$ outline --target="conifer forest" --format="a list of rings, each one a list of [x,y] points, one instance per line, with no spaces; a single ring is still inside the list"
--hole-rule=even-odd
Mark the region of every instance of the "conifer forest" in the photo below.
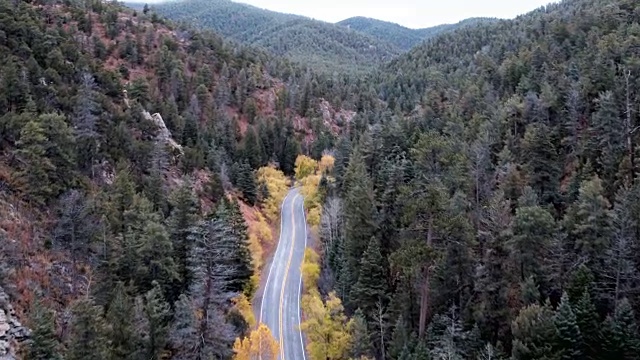
[[[333,23],[269,11],[227,0],[186,0],[151,4],[96,0],[0,0],[0,359],[61,360],[285,360],[281,335],[261,322],[265,283],[284,231],[281,210],[291,190],[303,197],[306,246],[300,270],[299,333],[307,358],[293,360],[640,360],[640,2],[636,0],[562,0],[511,19],[478,17],[430,28],[416,29],[360,16]]]

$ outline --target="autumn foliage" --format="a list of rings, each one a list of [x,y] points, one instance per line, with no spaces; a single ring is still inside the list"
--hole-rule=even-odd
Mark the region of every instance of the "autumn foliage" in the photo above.
[[[256,330],[252,331],[249,336],[242,339],[236,339],[233,349],[235,354],[233,358],[235,360],[276,360],[279,353],[279,345],[269,329],[266,325],[261,323]]]
[[[280,211],[280,205],[285,197],[289,189],[289,181],[281,170],[279,170],[272,166],[266,166],[257,170],[256,176],[258,184],[266,186],[268,196],[263,201],[263,210],[266,216],[269,220],[274,222],[278,219]]]
[[[317,161],[304,155],[299,155],[296,161],[296,166],[295,170],[296,178],[301,186],[301,192],[305,200],[305,208],[307,211],[307,222],[313,227],[317,227],[320,222],[323,198],[324,194],[321,188],[321,183],[324,176],[327,181],[334,181],[325,174],[332,170],[335,161],[333,157],[329,155],[323,155],[320,161]]]

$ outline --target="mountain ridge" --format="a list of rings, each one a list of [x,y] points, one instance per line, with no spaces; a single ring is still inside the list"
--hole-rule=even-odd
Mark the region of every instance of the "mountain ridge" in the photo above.
[[[369,35],[386,42],[393,44],[404,51],[408,51],[422,42],[438,35],[464,27],[469,26],[497,21],[495,18],[470,18],[462,20],[456,23],[435,25],[431,27],[413,29],[393,22],[360,16],[356,16],[335,23],[340,26],[345,26],[349,28]]]
[[[265,49],[278,56],[285,56],[299,64],[303,64],[316,70],[331,73],[335,71],[344,72],[364,72],[377,65],[389,61],[402,51],[395,46],[364,33],[354,32],[334,24],[297,15],[280,13],[228,0],[189,0],[177,2],[158,3],[151,6],[154,11],[175,21],[182,21],[196,27],[210,29],[232,40],[248,45]],[[128,4],[140,9],[140,4]]]

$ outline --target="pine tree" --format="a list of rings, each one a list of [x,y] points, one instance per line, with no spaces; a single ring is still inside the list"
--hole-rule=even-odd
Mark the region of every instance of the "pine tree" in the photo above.
[[[504,199],[503,192],[498,192],[491,200],[481,221],[482,226],[479,232],[480,239],[484,242],[484,252],[482,264],[478,271],[476,285],[480,298],[476,312],[476,316],[479,325],[490,341],[495,342],[507,334],[510,329],[506,328],[509,322],[508,303],[509,272],[507,268],[509,252],[505,245],[512,237],[512,216],[509,202]]]
[[[521,309],[518,316],[512,323],[513,344],[512,345],[512,356],[513,360],[553,359],[557,356],[556,351],[554,351],[553,346],[556,342],[556,329],[554,325],[553,312],[546,303],[544,306],[534,305]]]
[[[94,301],[89,298],[79,300],[73,304],[71,310],[72,318],[69,332],[67,339],[65,359],[72,360],[102,360],[107,358],[108,343],[105,334],[106,330],[101,307],[94,305]]]
[[[367,248],[362,257],[359,268],[359,274],[357,282],[353,285],[350,301],[358,306],[366,314],[374,314],[377,302],[385,302],[388,294],[388,288],[384,279],[387,278],[379,243],[375,237],[370,240]]]
[[[248,227],[240,209],[238,202],[234,200],[225,200],[218,209],[217,216],[224,220],[229,226],[234,237],[231,253],[233,254],[233,259],[227,259],[235,263],[235,272],[233,281],[230,285],[230,290],[237,292],[243,291],[248,298],[252,298],[254,289],[251,286],[251,280],[253,273],[252,255],[249,249],[249,242]]]
[[[45,129],[36,121],[29,121],[24,127],[20,134],[20,139],[18,143],[18,149],[16,153],[26,165],[17,175],[18,179],[21,183],[25,193],[27,193],[30,199],[38,205],[43,205],[48,201],[55,196],[58,190],[54,186],[52,173],[55,171],[55,166],[50,158],[46,156],[46,144],[47,140]]]
[[[170,317],[170,309],[169,305],[164,299],[162,287],[155,281],[151,290],[144,295],[144,312],[148,326],[148,336],[144,345],[145,359],[156,360],[162,359],[162,355],[168,339],[168,324]]]
[[[243,141],[243,149],[244,157],[248,162],[252,169],[257,169],[264,164],[265,155],[264,151],[264,146],[261,140],[257,135],[254,127],[249,127],[246,132],[245,137]]]
[[[609,209],[610,205],[604,195],[604,191],[602,182],[597,176],[591,180],[585,182],[581,185],[578,200],[568,212],[565,218],[565,226],[569,231],[569,244],[573,246],[575,252],[580,256],[584,257],[591,271],[595,274],[603,270],[604,255],[610,241],[611,229],[611,217]]]
[[[594,134],[595,143],[591,145],[593,149],[597,149],[598,155],[597,163],[601,167],[606,189],[611,189],[615,183],[617,173],[619,164],[624,152],[625,137],[623,120],[620,118],[615,99],[611,90],[600,94],[597,100],[598,110],[592,115],[590,131]]]
[[[369,333],[366,319],[362,310],[358,308],[351,319],[352,345],[350,351],[351,358],[358,359],[362,357],[370,356],[370,350],[371,338]]]
[[[122,282],[118,282],[113,292],[113,298],[110,303],[105,318],[107,325],[107,337],[111,343],[108,359],[133,359],[141,340],[133,324],[134,316],[134,303],[132,299],[129,295],[125,286]]]
[[[214,216],[213,218],[200,222],[190,237],[193,245],[189,261],[193,277],[193,281],[189,290],[190,297],[195,305],[195,311],[202,315],[197,318],[196,336],[199,340],[194,353],[194,359],[204,360],[213,356],[224,357],[231,356],[233,342],[235,337],[231,326],[224,317],[223,308],[236,295],[232,290],[241,291],[235,281],[238,269],[238,265],[235,254],[237,239],[233,232],[232,226],[221,216]],[[219,210],[223,211],[223,205],[219,205]]]
[[[583,340],[582,335],[575,315],[571,307],[567,293],[565,292],[562,296],[560,304],[555,314],[554,321],[557,333],[556,339],[557,341],[556,345],[561,359],[571,360],[576,359],[583,359],[583,354],[581,350]]]
[[[408,325],[401,314],[397,320],[394,327],[392,334],[391,339],[389,346],[389,356],[394,359],[402,358],[403,354],[407,352],[408,348],[411,339],[408,327]]]
[[[341,190],[344,177],[350,160],[351,148],[351,144],[350,140],[348,136],[341,137],[336,146],[335,159],[334,172],[338,186]]]
[[[591,294],[593,287],[594,277],[590,269],[586,265],[582,264],[575,271],[572,275],[567,287],[567,292],[572,303],[577,303],[583,296],[585,292]]]
[[[198,202],[193,192],[192,185],[188,179],[185,179],[184,183],[177,189],[173,193],[169,202],[173,208],[167,221],[169,234],[173,245],[176,268],[179,277],[180,285],[177,293],[183,293],[188,289],[192,276],[188,267],[188,256],[191,250],[191,244],[189,240],[193,228],[196,224],[198,220]]]
[[[535,190],[542,204],[555,204],[559,202],[559,197],[558,193],[561,174],[557,150],[552,139],[552,131],[545,124],[539,123],[535,123],[528,126],[523,140],[523,158],[526,159],[525,168],[530,178],[529,183],[531,187]]]
[[[588,292],[586,288],[574,307],[576,322],[580,330],[582,337],[581,351],[585,359],[590,360],[598,359],[602,351],[600,347],[601,343],[600,326],[599,316]]]
[[[344,203],[345,223],[345,257],[346,267],[345,274],[348,277],[344,279],[346,284],[354,284],[358,278],[360,265],[359,265],[362,254],[366,251],[367,245],[370,241],[375,229],[374,216],[375,206],[374,208],[373,186],[367,173],[364,161],[358,150],[355,150],[351,157],[345,178],[345,199]],[[346,303],[351,303],[350,299],[345,299]]]
[[[169,338],[170,345],[173,351],[175,360],[187,360],[195,358],[199,340],[197,337],[197,330],[198,322],[196,318],[196,311],[190,298],[186,294],[181,294],[175,305],[175,309],[170,329]]]
[[[88,170],[92,167],[99,148],[97,126],[99,107],[95,99],[95,90],[96,86],[94,78],[90,73],[86,72],[82,74],[81,83],[79,87],[72,119],[74,133],[76,137],[76,146],[79,164],[84,171]]]
[[[279,160],[280,167],[285,174],[290,175],[294,173],[295,163],[296,158],[301,152],[301,148],[300,144],[293,134],[292,130],[285,140],[285,145],[283,150],[282,155]]]
[[[28,359],[39,360],[56,360],[61,359],[61,355],[59,351],[59,343],[56,335],[55,326],[55,320],[53,312],[43,306],[40,301],[36,300],[33,309],[30,323],[31,333],[31,341],[28,347]]]
[[[638,354],[640,354],[640,335],[636,321],[634,312],[628,300],[626,298],[617,303],[613,316],[609,316],[604,323],[603,332],[603,349],[607,359],[617,359],[626,360],[637,359]]]
[[[135,269],[136,283],[141,290],[145,291],[152,288],[154,282],[158,283],[166,294],[174,294],[173,287],[174,283],[180,280],[174,258],[172,243],[166,230],[162,224],[150,221],[145,225],[136,241],[135,247],[136,251],[136,265]]]
[[[551,252],[551,242],[556,235],[556,226],[555,221],[550,213],[538,206],[532,207],[522,207],[517,209],[514,221],[514,236],[510,244],[513,259],[515,260],[521,281],[523,281],[533,274],[538,282],[542,282],[546,280],[549,270],[545,268],[545,260]]]
[[[91,243],[94,238],[97,234],[99,227],[92,211],[91,205],[85,195],[79,191],[74,189],[63,194],[58,201],[58,205],[56,211],[58,218],[53,235],[53,242],[55,247],[59,247],[71,250],[72,257],[74,261],[78,260],[81,256],[88,256]]]
[[[254,174],[251,168],[247,162],[243,160],[243,162],[234,164],[235,170],[235,182],[239,189],[242,193],[245,199],[250,205],[254,205],[257,200],[257,186]]]

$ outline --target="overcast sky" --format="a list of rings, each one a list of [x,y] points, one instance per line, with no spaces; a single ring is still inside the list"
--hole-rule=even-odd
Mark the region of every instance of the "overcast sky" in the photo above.
[[[354,16],[364,16],[394,22],[412,28],[422,28],[447,23],[454,23],[470,17],[489,17],[512,18],[554,1],[552,0],[322,0],[318,1],[306,0],[236,0],[236,1],[275,11],[296,14],[330,22],[336,22]]]

